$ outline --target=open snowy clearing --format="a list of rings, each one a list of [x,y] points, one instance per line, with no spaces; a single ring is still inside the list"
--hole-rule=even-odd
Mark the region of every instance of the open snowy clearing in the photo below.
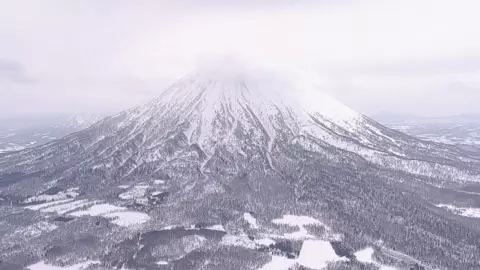
[[[28,266],[27,265],[27,269],[32,270],[82,270],[86,269],[91,265],[99,263],[98,261],[88,261],[81,263],[69,266],[62,267],[45,264],[45,263],[46,262],[42,261],[35,264]]]
[[[296,259],[289,259],[285,257],[277,256],[273,256],[271,261],[257,270],[286,270],[296,264],[306,267],[310,269],[319,270],[323,269],[329,265],[327,264],[339,261],[347,261],[350,259],[343,257],[339,257],[335,252],[329,241],[320,240],[306,240],[303,244],[300,253],[299,257]]]
[[[285,257],[279,256],[272,256],[272,260],[271,261],[260,268],[257,270],[287,270],[291,267],[295,265],[295,260],[289,259]]]
[[[146,223],[150,218],[147,214],[135,211],[130,211],[125,207],[121,207],[106,203],[101,203],[98,201],[89,201],[85,199],[75,201],[72,199],[61,200],[37,205],[25,206],[26,209],[48,213],[56,213],[63,216],[65,214],[77,217],[88,216],[101,216],[110,219],[113,224],[124,227]]]
[[[119,226],[128,227],[134,225],[142,224],[148,221],[150,218],[147,214],[139,212],[131,211],[126,211],[128,208],[115,206],[110,204],[100,204],[92,206],[86,210],[74,212],[69,215],[76,216],[101,216],[107,218],[111,218],[113,223]]]
[[[330,242],[321,240],[307,240],[303,242],[303,243],[298,260],[299,264],[306,267],[314,269],[323,269],[329,263],[337,261],[348,261],[349,259],[343,257],[339,257],[335,252]]]
[[[111,213],[104,215],[104,217],[113,219],[112,222],[113,223],[119,226],[125,227],[129,227],[135,225],[142,224],[148,221],[150,218],[147,214],[139,212],[125,211],[127,212],[117,212]]]
[[[381,270],[397,270],[397,268],[392,267],[380,264],[373,259],[374,249],[370,247],[369,247],[354,253],[354,254],[358,261],[365,263],[368,263],[376,265]]]
[[[467,217],[474,218],[480,218],[480,208],[461,207],[453,206],[455,205],[443,204],[438,204],[437,207],[443,208],[455,214]]]
[[[124,207],[120,207],[109,204],[97,204],[99,205],[94,205],[87,209],[87,210],[70,213],[70,215],[79,217],[80,216],[98,216],[106,214],[113,212],[123,211],[127,209]]]

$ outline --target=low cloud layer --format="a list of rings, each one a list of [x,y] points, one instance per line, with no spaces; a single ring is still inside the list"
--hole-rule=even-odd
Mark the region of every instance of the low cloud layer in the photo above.
[[[199,59],[220,54],[234,55],[238,58],[274,69],[287,70],[308,74],[317,81],[320,88],[356,110],[366,114],[389,111],[427,115],[443,115],[463,113],[479,113],[480,64],[480,21],[477,12],[480,8],[478,1],[470,0],[450,1],[446,0],[394,1],[367,0],[363,1],[282,1],[269,0],[257,1],[184,0],[176,1],[53,1],[0,1],[0,114],[50,113],[74,111],[117,111],[146,101],[198,63]]]
[[[33,81],[33,79],[29,77],[28,76],[23,66],[19,63],[11,60],[5,59],[0,59],[0,82],[7,83],[28,83]]]

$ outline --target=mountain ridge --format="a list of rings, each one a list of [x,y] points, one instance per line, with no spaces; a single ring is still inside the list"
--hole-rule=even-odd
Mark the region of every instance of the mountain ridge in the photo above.
[[[474,209],[480,201],[476,189],[480,184],[480,155],[442,144],[423,141],[385,127],[321,94],[312,95],[315,90],[302,81],[291,82],[255,72],[251,77],[243,71],[236,75],[227,69],[227,75],[193,74],[182,79],[148,103],[103,119],[86,129],[38,147],[0,156],[0,198],[10,204],[0,204],[0,210],[9,214],[15,210],[19,218],[7,221],[5,239],[18,239],[18,227],[26,230],[42,221],[42,234],[19,242],[19,246],[12,254],[12,241],[0,241],[0,249],[7,261],[23,267],[44,260],[51,262],[62,260],[74,263],[90,258],[98,261],[97,266],[138,269],[196,269],[202,265],[207,269],[257,269],[279,260],[298,269],[306,265],[321,270],[327,262],[332,269],[363,269],[370,264],[363,253],[354,253],[367,247],[375,247],[370,263],[378,266],[387,265],[400,269],[416,267],[420,269],[476,269],[478,262],[480,229],[477,219],[466,216],[464,209]],[[345,249],[345,258],[336,255],[317,263],[305,262],[308,246]],[[21,256],[34,249],[35,259],[24,261]],[[291,230],[278,224],[295,224]],[[35,219],[21,222],[29,214]],[[67,222],[50,220],[64,217]]]

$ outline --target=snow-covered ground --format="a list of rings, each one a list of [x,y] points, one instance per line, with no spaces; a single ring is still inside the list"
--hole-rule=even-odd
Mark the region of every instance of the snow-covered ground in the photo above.
[[[28,268],[26,269],[33,270],[82,270],[87,269],[92,265],[99,263],[98,261],[85,261],[85,262],[63,267],[47,264],[43,261],[41,261],[37,263],[26,267]]]
[[[480,208],[466,207],[458,207],[453,205],[447,204],[438,204],[435,206],[442,208],[443,208],[455,214],[467,217],[474,218],[480,218]]]
[[[47,194],[43,194],[35,196],[29,198],[24,201],[25,203],[42,202],[47,202],[60,200],[64,199],[77,197],[79,194],[78,189],[80,188],[70,188],[65,191],[61,191],[51,195]]]
[[[256,229],[258,228],[256,218],[255,218],[249,213],[244,213],[243,217],[245,220],[246,221],[250,224],[251,228]]]
[[[130,211],[125,207],[121,207],[106,203],[102,203],[99,201],[90,201],[86,199],[78,200],[70,199],[58,200],[40,204],[25,206],[26,209],[48,213],[56,213],[60,215],[66,214],[72,216],[80,217],[85,216],[99,216],[111,219],[111,222],[119,226],[126,227],[146,223],[150,218],[147,214],[135,211]]]
[[[381,264],[375,261],[373,257],[374,251],[374,249],[370,247],[365,248],[365,249],[358,251],[354,254],[358,261],[365,263],[373,264],[379,268],[381,270],[399,270],[396,268]]]
[[[296,261],[285,257],[279,256],[272,256],[272,257],[271,261],[260,268],[257,270],[287,270],[291,267],[295,265]]]
[[[134,225],[142,224],[148,221],[150,218],[147,214],[139,212],[131,211],[127,211],[127,208],[104,203],[104,204],[93,205],[89,208],[85,210],[70,213],[70,215],[79,217],[84,216],[100,216],[112,219],[112,223],[113,223],[119,226],[128,227]]]
[[[335,252],[330,242],[321,240],[307,240],[303,242],[299,257],[296,259],[289,259],[285,257],[277,256],[272,256],[272,260],[268,263],[258,269],[261,270],[286,270],[295,265],[296,264],[306,267],[310,269],[319,270],[324,269],[330,263],[338,261],[347,261],[350,259],[343,257],[339,257]]]

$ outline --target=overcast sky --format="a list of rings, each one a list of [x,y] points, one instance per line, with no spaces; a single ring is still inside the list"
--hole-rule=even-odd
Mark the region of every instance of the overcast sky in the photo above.
[[[215,54],[228,54],[271,67],[315,74],[322,89],[342,102],[364,114],[388,111],[433,116],[480,112],[480,1],[476,0],[319,0],[315,1],[261,0],[155,0],[150,1],[134,0],[22,1],[0,0],[0,114],[5,115],[37,113],[66,113],[74,111],[99,112],[117,111],[147,101],[193,65],[200,58]]]

